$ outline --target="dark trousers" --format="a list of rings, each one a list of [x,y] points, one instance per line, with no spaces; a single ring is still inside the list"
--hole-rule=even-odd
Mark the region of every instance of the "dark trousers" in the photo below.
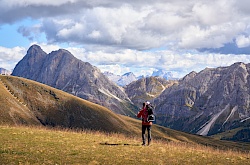
[[[148,145],[150,143],[151,139],[151,125],[142,125],[142,137],[143,143],[144,145],[146,141],[145,140],[145,136],[146,130],[147,128],[148,138]]]

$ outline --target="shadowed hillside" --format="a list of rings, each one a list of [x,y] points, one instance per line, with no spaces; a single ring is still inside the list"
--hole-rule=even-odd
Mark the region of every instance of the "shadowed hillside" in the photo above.
[[[39,83],[22,78],[19,78],[11,76],[0,76],[1,80],[0,86],[0,90],[1,94],[0,99],[1,99],[0,106],[3,112],[0,117],[1,117],[0,124],[16,124],[33,125],[56,126],[70,128],[84,128],[107,131],[120,131],[129,132],[129,130],[124,122],[120,117],[109,110],[103,107],[84,100],[64,92]]]
[[[141,137],[141,121],[128,117],[116,114],[110,110],[102,106],[90,102],[43,84],[30,80],[13,76],[0,76],[0,107],[1,111],[0,118],[0,125],[31,125],[57,127],[79,129],[98,130],[111,133],[114,132],[125,134],[131,136]],[[217,140],[210,138],[188,134],[182,132],[171,130],[167,128],[155,125],[153,125],[153,139],[160,139],[169,141],[195,143],[211,146],[223,149],[232,148],[230,149],[249,150],[250,148],[250,144],[246,143],[237,143]]]

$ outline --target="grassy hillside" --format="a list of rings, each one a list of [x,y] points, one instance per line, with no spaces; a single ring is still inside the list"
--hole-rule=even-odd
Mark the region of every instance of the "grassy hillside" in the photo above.
[[[53,126],[71,128],[85,128],[97,130],[110,131],[122,131],[126,133],[131,132],[122,119],[107,108],[106,108],[79,98],[57,89],[29,80],[12,76],[0,76],[1,80],[0,87],[0,106],[3,112],[0,117],[0,124],[10,124],[17,125],[21,124],[28,125],[36,125]]]
[[[235,141],[250,142],[250,128],[248,127],[240,127],[224,132],[214,135],[211,137],[218,139],[224,139],[228,140]]]
[[[108,133],[119,133],[128,136],[137,137],[141,137],[141,121],[128,117],[116,114],[104,107],[79,98],[62,91],[34,81],[12,76],[0,76],[1,81],[0,82],[0,125],[20,126],[21,125],[31,126],[50,127],[84,130],[91,130],[100,131]],[[221,149],[227,149],[247,151],[250,150],[250,143],[238,143],[218,140],[211,138],[188,134],[163,127],[153,124],[152,133],[154,139],[160,139],[169,142],[185,142],[191,144],[201,144],[205,146],[212,146]]]
[[[134,164],[138,165],[157,164],[238,164],[244,165],[249,164],[250,158],[249,153],[244,153],[233,151],[224,151],[195,144],[175,142],[157,141],[154,140],[153,144],[149,146],[141,146],[140,138],[130,137],[130,138],[121,134],[106,134],[98,132],[84,131],[80,131],[76,132],[68,130],[54,130],[42,128],[28,127],[22,127],[0,126],[0,160],[1,164],[90,164]]]

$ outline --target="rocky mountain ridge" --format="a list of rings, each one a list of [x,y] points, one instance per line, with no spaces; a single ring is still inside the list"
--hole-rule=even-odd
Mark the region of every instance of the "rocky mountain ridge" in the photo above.
[[[37,45],[32,45],[29,49],[23,59],[18,63],[13,71],[12,75],[26,78],[40,82],[75,95],[79,97],[104,106],[112,110],[117,113],[127,115],[133,115],[134,106],[123,90],[123,89],[118,86],[112,82],[105,76],[101,72],[99,69],[93,66],[89,62],[84,62],[74,57],[69,51],[62,49],[47,54]]]
[[[179,85],[174,85],[167,89],[158,97],[154,101],[157,107],[155,111],[158,117],[158,122],[156,123],[178,130],[194,133],[201,135],[212,135],[232,129],[240,127],[250,127],[250,75],[249,77],[250,69],[250,64],[236,63],[228,67],[207,68],[198,73],[192,72],[179,81]]]
[[[144,102],[147,100],[152,100],[156,98],[167,88],[168,88],[173,85],[178,84],[178,81],[172,80],[167,80],[163,78],[159,77],[145,77],[147,78],[142,78],[136,81],[134,81],[128,85],[124,87],[126,92],[128,96],[131,100],[137,107],[141,108],[143,102]]]

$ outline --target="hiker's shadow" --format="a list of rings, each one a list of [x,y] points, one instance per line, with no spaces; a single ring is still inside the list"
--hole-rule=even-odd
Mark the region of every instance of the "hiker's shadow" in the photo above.
[[[115,143],[103,142],[105,143],[100,143],[100,145],[104,145],[113,146],[139,146],[139,144],[135,144],[123,143]]]

